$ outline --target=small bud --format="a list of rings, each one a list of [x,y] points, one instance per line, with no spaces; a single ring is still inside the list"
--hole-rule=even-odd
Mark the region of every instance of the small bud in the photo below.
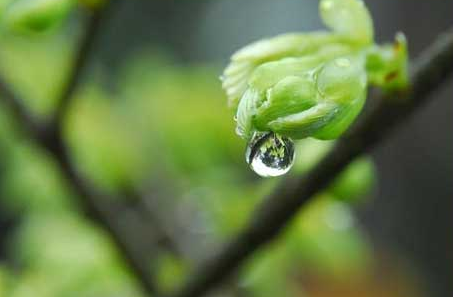
[[[366,68],[369,76],[369,81],[370,83],[381,87],[386,90],[404,89],[408,84],[408,55],[407,42],[404,34],[398,33],[395,38],[395,42],[392,44],[386,44],[381,46],[375,45],[367,50]]]

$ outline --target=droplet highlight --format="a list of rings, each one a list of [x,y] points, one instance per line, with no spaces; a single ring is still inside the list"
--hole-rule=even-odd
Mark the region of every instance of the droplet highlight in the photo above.
[[[294,163],[294,158],[295,154],[294,143],[290,138],[282,136],[272,132],[268,132],[264,133],[260,132],[255,132],[246,150],[246,160],[252,170],[259,175],[263,177],[274,177],[283,175],[290,170]]]

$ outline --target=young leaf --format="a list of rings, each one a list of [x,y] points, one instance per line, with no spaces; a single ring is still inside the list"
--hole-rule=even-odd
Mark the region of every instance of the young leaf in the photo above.
[[[374,32],[372,19],[368,10],[361,0],[322,0],[320,3],[320,15],[327,27],[340,34],[352,37],[358,42],[365,45],[372,43]]]

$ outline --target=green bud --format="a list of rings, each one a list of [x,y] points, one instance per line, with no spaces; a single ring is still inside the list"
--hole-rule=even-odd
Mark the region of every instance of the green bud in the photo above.
[[[254,132],[271,132],[295,139],[310,137],[321,139],[335,139],[345,132],[361,111],[366,99],[368,83],[390,90],[407,86],[407,48],[404,36],[400,33],[395,44],[380,46],[373,44],[373,23],[369,13],[361,0],[320,0],[320,15],[331,32],[297,33],[285,34],[256,42],[241,49],[232,56],[231,62],[224,72],[223,79],[223,87],[227,93],[229,105],[236,110],[238,134],[249,141]]]
[[[241,134],[248,137],[252,130],[265,131],[270,131],[296,139],[312,136],[322,139],[334,139],[348,127],[361,109],[365,100],[366,90],[366,75],[361,58],[349,57],[338,58],[325,63],[322,67],[318,67],[319,57],[315,56],[308,59],[286,59],[276,62],[271,62],[259,67],[249,83],[250,87],[246,94],[253,93],[253,98],[247,95],[239,104],[237,116]],[[265,75],[275,72],[275,76]]]
[[[62,21],[68,14],[75,4],[75,0],[13,0],[6,8],[3,18],[4,23],[9,27],[17,31],[34,32],[41,32],[54,26]]]
[[[237,52],[232,56],[230,65],[225,70],[223,76],[223,87],[227,93],[229,106],[233,108],[237,107],[242,96],[248,86],[247,83],[259,66],[272,61],[277,61],[289,57],[310,57],[314,55],[318,55],[320,60],[324,60],[332,56],[349,53],[358,47],[348,37],[324,32],[317,32],[310,34],[289,33],[281,35],[274,38],[266,39],[250,44]],[[315,65],[320,63],[321,61],[312,60],[310,65]]]
[[[368,74],[370,83],[388,90],[392,90],[405,88],[408,84],[408,57],[407,42],[403,33],[397,33],[394,44],[388,44],[381,46],[376,45],[370,48],[366,53],[367,57],[366,62],[366,67]]]
[[[351,125],[362,109],[366,100],[367,90],[367,76],[363,64],[363,59],[360,57],[342,57],[325,64],[317,77],[317,88],[324,101],[336,103],[332,115],[324,117],[325,123],[312,133],[314,137],[320,139],[334,139],[338,137]]]
[[[270,88],[265,96],[266,100],[257,108],[253,123],[258,130],[268,130],[268,125],[271,121],[306,110],[316,105],[317,90],[315,85],[311,79],[295,76],[288,76],[278,82],[274,87]]]

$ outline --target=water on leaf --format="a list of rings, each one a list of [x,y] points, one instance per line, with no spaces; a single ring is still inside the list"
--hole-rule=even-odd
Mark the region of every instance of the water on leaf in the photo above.
[[[288,172],[294,163],[294,157],[295,153],[294,144],[290,138],[282,136],[272,132],[260,133],[262,132],[255,132],[247,147],[246,156],[246,161],[254,172],[263,177],[273,177],[282,175]]]

